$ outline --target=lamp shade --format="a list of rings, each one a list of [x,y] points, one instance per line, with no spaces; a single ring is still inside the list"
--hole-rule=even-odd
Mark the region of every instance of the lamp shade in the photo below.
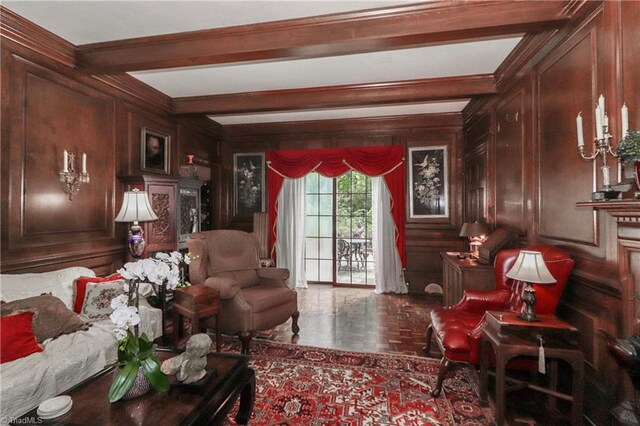
[[[475,222],[473,223],[464,223],[460,231],[459,236],[462,237],[477,237],[484,236],[489,234],[489,228],[485,223]]]
[[[520,281],[531,283],[544,284],[549,284],[556,283],[556,279],[552,276],[545,263],[541,252],[522,250],[519,254],[512,268],[506,273],[506,277]]]
[[[140,191],[136,188],[131,191],[126,191],[124,194],[123,203],[120,211],[114,220],[117,222],[140,222],[157,220],[158,218],[152,208],[146,191]]]

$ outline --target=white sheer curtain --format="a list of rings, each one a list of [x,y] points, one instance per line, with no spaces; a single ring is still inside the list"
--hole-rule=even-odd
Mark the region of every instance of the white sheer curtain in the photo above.
[[[304,259],[305,247],[305,177],[297,179],[285,179],[277,203],[278,208],[277,225],[276,256],[277,266],[289,269],[290,273],[288,284],[290,288],[307,288]]]
[[[373,233],[373,247],[375,259],[376,293],[407,293],[400,257],[397,249],[395,224],[391,215],[391,199],[389,191],[383,177],[372,177],[372,207]]]

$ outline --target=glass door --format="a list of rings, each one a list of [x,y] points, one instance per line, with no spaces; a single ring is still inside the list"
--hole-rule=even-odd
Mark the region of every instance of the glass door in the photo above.
[[[307,281],[333,283],[333,246],[334,224],[333,216],[334,188],[333,179],[322,176],[316,173],[310,173],[306,177],[305,236],[305,268]]]

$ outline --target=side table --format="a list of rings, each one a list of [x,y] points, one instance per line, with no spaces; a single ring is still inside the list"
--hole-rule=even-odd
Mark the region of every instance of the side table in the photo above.
[[[173,306],[174,338],[174,344],[177,344],[182,327],[181,322],[183,317],[189,318],[191,322],[191,334],[195,334],[201,331],[201,320],[213,316],[215,317],[216,350],[219,353],[221,344],[220,340],[219,323],[218,315],[221,307],[219,294],[218,290],[199,284],[201,285],[193,285],[189,287],[179,288],[175,290]]]
[[[555,409],[555,398],[561,398],[572,402],[571,425],[582,425],[584,358],[583,353],[577,348],[578,330],[554,316],[539,315],[540,322],[528,322],[517,318],[517,314],[510,312],[489,312],[485,314],[487,324],[483,331],[481,343],[480,370],[480,397],[482,405],[487,403],[488,381],[489,347],[493,349],[496,363],[495,380],[495,422],[499,425],[504,424],[505,408],[505,368],[509,360],[517,356],[527,356],[538,357],[541,338],[545,353],[545,358],[549,360],[550,388],[529,384],[529,388],[549,395],[548,405]],[[565,360],[570,364],[573,371],[572,380],[572,396],[556,391],[558,369],[557,360]]]

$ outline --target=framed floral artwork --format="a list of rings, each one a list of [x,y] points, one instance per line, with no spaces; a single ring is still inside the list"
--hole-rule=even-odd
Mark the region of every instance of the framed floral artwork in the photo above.
[[[234,154],[234,184],[235,214],[244,216],[251,215],[256,212],[262,212],[264,209],[264,195],[265,157],[264,153],[244,153],[240,154]]]
[[[431,146],[425,147],[409,148],[409,218],[445,218],[449,216],[449,208],[448,157],[447,146]]]

